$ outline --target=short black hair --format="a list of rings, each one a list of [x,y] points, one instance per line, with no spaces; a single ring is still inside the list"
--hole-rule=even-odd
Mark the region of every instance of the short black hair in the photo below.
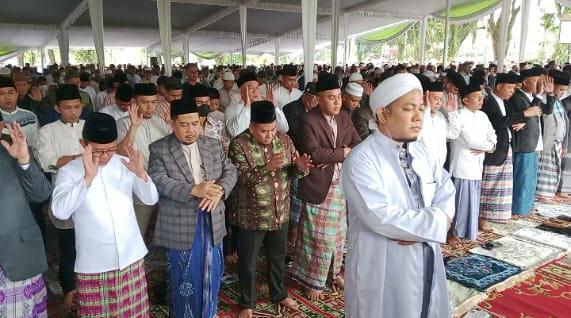
[[[209,88],[209,96],[211,100],[214,99],[220,99],[220,94],[218,90],[214,88]]]

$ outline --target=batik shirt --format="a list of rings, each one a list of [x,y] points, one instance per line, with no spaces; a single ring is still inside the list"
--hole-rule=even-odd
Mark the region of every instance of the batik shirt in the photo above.
[[[290,212],[290,181],[292,177],[299,178],[308,174],[310,170],[302,171],[296,168],[293,161],[296,150],[289,136],[278,132],[269,146],[260,145],[248,130],[233,139],[230,145],[229,155],[239,172],[238,182],[232,195],[231,207],[231,224],[247,230],[266,231],[280,230],[282,224],[289,220]],[[280,153],[285,153],[285,160],[283,166],[276,171],[268,171],[266,167],[272,156]]]

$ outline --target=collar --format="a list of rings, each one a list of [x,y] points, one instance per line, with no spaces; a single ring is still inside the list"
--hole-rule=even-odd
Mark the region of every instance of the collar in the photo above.
[[[12,112],[8,112],[0,109],[0,111],[4,114],[6,114],[12,116],[16,114],[18,111],[19,113],[20,108],[16,105],[15,109]]]
[[[329,123],[335,122],[335,115],[327,115],[320,111],[323,116],[328,124]]]
[[[397,152],[398,153],[405,145],[405,143],[396,141],[390,138],[382,132],[380,130],[376,130],[373,134],[372,137],[376,140],[381,143],[381,145],[387,148]]]
[[[77,127],[77,126],[79,123],[81,119],[80,118],[77,122],[73,123],[68,123],[64,122],[62,118],[60,116],[59,121],[66,126],[69,126],[73,128],[73,127]]]

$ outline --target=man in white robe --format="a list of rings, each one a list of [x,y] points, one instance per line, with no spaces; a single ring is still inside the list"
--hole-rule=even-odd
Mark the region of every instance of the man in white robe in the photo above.
[[[371,96],[371,107],[377,119],[378,130],[352,151],[344,163],[341,180],[349,208],[348,247],[345,276],[345,297],[347,317],[356,318],[397,317],[402,318],[445,318],[450,317],[444,264],[439,243],[444,243],[454,214],[454,203],[455,189],[446,171],[432,160],[423,143],[416,142],[423,123],[424,108],[421,83],[412,74],[397,74],[381,83]]]

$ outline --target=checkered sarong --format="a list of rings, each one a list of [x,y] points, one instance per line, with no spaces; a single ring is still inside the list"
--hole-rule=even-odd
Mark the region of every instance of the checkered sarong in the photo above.
[[[537,184],[536,196],[547,197],[554,197],[557,190],[558,189],[561,176],[562,150],[562,143],[559,141],[555,141],[549,154],[542,154],[539,164]]]
[[[42,274],[37,275],[31,278],[20,281],[13,282],[7,277],[6,277],[2,267],[0,265],[0,317],[5,318],[47,318],[47,292]]]
[[[320,291],[324,289],[330,268],[333,268],[332,277],[337,277],[340,273],[343,257],[347,226],[347,217],[346,202],[340,184],[332,183],[326,198],[322,204],[305,203],[305,207],[302,211],[301,219],[299,224],[301,232],[298,237],[294,264],[292,270],[292,276],[301,284],[307,288]]]
[[[511,219],[512,209],[513,174],[512,152],[510,147],[507,157],[504,163],[500,166],[484,165],[483,170],[483,175],[481,183],[481,194],[479,218],[496,222],[504,222]]]
[[[150,317],[147,289],[143,260],[139,260],[122,270],[116,270],[103,273],[89,274],[77,273],[78,298],[79,302],[79,316],[84,317],[130,318],[146,318]]]

